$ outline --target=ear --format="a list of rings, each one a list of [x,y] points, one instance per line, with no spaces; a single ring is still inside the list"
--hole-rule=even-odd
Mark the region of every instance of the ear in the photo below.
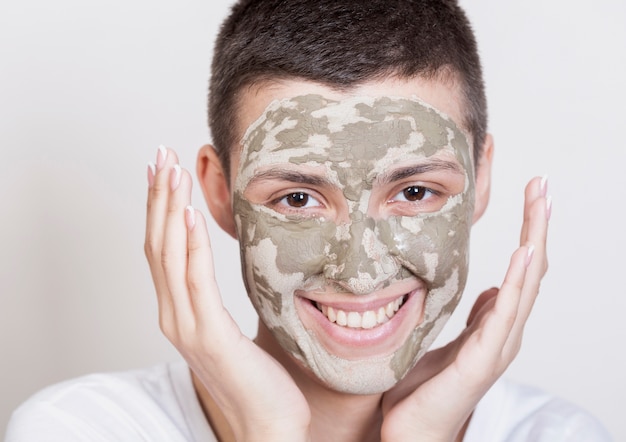
[[[213,146],[209,145],[205,145],[198,151],[197,166],[197,175],[206,201],[211,214],[219,226],[227,233],[231,236],[236,239],[236,232],[231,202],[230,187],[221,163]]]
[[[473,223],[479,220],[485,211],[489,202],[491,183],[491,171],[494,147],[494,142],[491,134],[487,134],[484,143],[482,153],[477,165],[476,175],[475,198],[475,204],[473,218]]]

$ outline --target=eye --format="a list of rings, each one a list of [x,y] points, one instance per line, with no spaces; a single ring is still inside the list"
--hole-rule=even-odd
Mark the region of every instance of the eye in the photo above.
[[[277,200],[278,204],[284,205],[295,208],[300,208],[317,207],[321,206],[320,202],[310,195],[304,192],[293,192]]]
[[[421,201],[429,198],[433,196],[435,192],[425,187],[421,186],[409,186],[398,193],[391,199],[394,201],[406,201],[410,202]]]

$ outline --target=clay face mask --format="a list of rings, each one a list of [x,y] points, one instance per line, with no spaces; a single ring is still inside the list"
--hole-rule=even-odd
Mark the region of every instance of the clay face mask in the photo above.
[[[351,97],[337,102],[315,94],[272,102],[244,134],[233,197],[246,289],[261,319],[284,349],[331,389],[356,394],[384,392],[401,379],[427,350],[458,303],[467,278],[469,237],[474,201],[474,174],[470,143],[451,119],[418,99],[383,97]],[[337,354],[323,327],[352,327],[351,333],[366,329],[379,330],[399,322],[411,325],[396,346],[392,332],[377,354],[360,357],[358,350]],[[359,299],[404,285],[414,287],[416,280],[422,295],[401,292],[392,305],[366,312],[329,312],[320,293],[328,293],[329,303],[336,292]],[[433,172],[455,175],[459,190],[452,192],[443,184],[440,190],[427,191],[405,180]],[[273,194],[262,201],[250,197],[253,188],[270,188],[276,182],[293,182],[294,191]],[[285,196],[300,199],[297,211],[284,204]],[[330,323],[322,326],[310,326],[313,317]],[[316,303],[298,295],[316,292]],[[410,317],[406,312],[419,312]]]

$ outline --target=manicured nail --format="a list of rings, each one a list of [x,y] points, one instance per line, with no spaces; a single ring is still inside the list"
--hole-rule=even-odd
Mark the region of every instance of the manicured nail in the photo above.
[[[181,169],[180,167],[177,163],[172,169],[170,173],[170,179],[171,191],[176,190],[176,189],[180,183],[181,173]]]
[[[535,247],[534,245],[530,245],[528,248],[527,252],[526,261],[526,267],[528,267],[532,261],[532,260],[534,253]]]
[[[159,145],[158,148],[156,166],[158,170],[161,170],[165,163],[165,161],[167,157],[167,149],[164,145]]]
[[[149,188],[152,188],[154,183],[154,178],[156,173],[155,164],[151,162],[148,162],[148,169],[147,174],[148,178]]]
[[[542,196],[546,196],[547,195],[548,179],[548,175],[544,175],[541,179],[540,184],[540,188]]]
[[[188,205],[185,209],[185,217],[187,226],[189,230],[193,229],[195,225],[195,211],[193,207]]]
[[[548,220],[550,219],[552,210],[552,196],[548,196],[546,199],[546,216]]]

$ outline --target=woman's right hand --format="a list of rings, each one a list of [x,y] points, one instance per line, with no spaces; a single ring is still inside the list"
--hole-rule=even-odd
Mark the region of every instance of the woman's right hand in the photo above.
[[[192,182],[189,172],[178,167],[178,159],[174,151],[159,147],[156,164],[150,164],[148,171],[149,190],[148,195],[145,249],[158,299],[160,328],[185,359],[197,377],[202,383],[228,422],[237,441],[257,440],[309,440],[310,411],[306,400],[287,371],[274,359],[243,334],[223,305],[215,278],[211,247],[204,217],[190,206]]]

